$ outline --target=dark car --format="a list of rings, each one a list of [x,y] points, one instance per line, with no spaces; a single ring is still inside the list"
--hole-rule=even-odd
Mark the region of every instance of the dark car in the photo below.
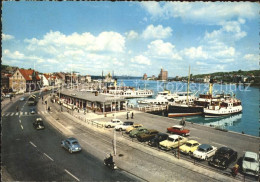
[[[61,147],[65,148],[66,149],[71,153],[76,152],[78,152],[82,150],[80,145],[76,138],[70,137],[72,138],[67,138],[67,139],[62,141],[61,143]]]
[[[166,140],[168,138],[168,134],[162,133],[157,133],[157,135],[152,139],[148,142],[148,146],[149,145],[153,147],[158,147],[159,146],[159,142]]]
[[[34,128],[38,130],[45,129],[45,127],[41,118],[37,118],[33,123]]]
[[[209,165],[219,168],[223,169],[227,169],[228,167],[232,162],[236,161],[237,157],[237,152],[230,148],[226,147],[222,147],[218,149],[213,157],[209,162]]]
[[[140,141],[143,142],[148,141],[154,138],[158,132],[159,131],[155,130],[151,129],[152,130],[147,130],[147,131],[143,133],[137,134],[137,138],[139,142]]]
[[[35,114],[36,112],[35,108],[30,108],[30,112],[31,114]]]

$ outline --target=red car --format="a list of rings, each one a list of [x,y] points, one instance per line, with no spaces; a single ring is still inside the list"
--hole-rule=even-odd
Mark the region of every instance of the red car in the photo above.
[[[186,136],[190,135],[190,130],[186,129],[183,129],[185,128],[181,125],[174,125],[174,126],[167,128],[167,132],[169,133],[176,134],[184,136]]]

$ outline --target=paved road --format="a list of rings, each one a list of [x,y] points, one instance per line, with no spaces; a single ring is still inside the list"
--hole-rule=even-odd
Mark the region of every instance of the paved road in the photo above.
[[[120,171],[120,170],[113,172],[108,168],[103,165],[103,161],[90,154],[85,150],[79,153],[71,154],[60,147],[60,141],[66,137],[52,127],[53,126],[44,120],[46,130],[37,131],[33,128],[32,123],[36,118],[41,116],[39,114],[33,115],[28,114],[29,108],[34,106],[29,106],[24,102],[17,101],[4,112],[11,113],[15,113],[15,114],[2,117],[2,166],[4,166],[7,172],[12,176],[13,180],[24,181],[101,181],[130,181],[136,179]],[[16,113],[15,111],[17,104],[22,110],[20,111],[24,114]]]

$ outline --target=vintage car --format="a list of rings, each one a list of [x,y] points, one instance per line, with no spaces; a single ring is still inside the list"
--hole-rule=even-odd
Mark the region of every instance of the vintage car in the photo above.
[[[180,147],[180,152],[183,152],[181,153],[192,155],[195,150],[197,149],[200,144],[201,143],[196,142],[198,141],[192,140],[188,140],[187,142]]]
[[[190,134],[190,130],[186,129],[184,129],[184,126],[180,125],[174,125],[174,126],[167,128],[167,133],[176,134],[184,136],[189,136]]]
[[[167,140],[165,140],[159,143],[159,148],[163,150],[167,150],[165,151],[171,150],[180,146],[186,142],[187,142],[188,139],[184,137],[177,135],[170,135]]]
[[[131,121],[126,121],[122,124],[120,124],[115,126],[115,130],[119,131],[123,131],[127,129],[125,128],[129,128],[128,127],[133,125],[135,123]]]
[[[230,164],[235,161],[236,161],[237,157],[237,152],[230,148],[226,147],[222,147],[218,149],[213,157],[209,162],[209,165],[222,169],[227,169]]]
[[[242,164],[242,172],[245,174],[256,176],[259,176],[259,158],[258,154],[254,152],[246,151],[243,157]]]
[[[36,112],[35,108],[30,108],[30,112],[31,114],[35,114]]]
[[[166,140],[167,139],[169,135],[164,133],[157,133],[155,137],[148,142],[148,145],[154,147],[158,147],[160,142]]]
[[[78,152],[82,150],[80,145],[76,138],[70,137],[72,138],[67,138],[67,139],[62,141],[61,143],[61,147],[65,148],[66,149],[71,153],[76,152]]]
[[[132,130],[129,135],[130,137],[135,138],[138,134],[143,133],[147,131],[147,129],[143,127],[139,127],[139,128]]]
[[[123,124],[123,122],[119,119],[113,119],[109,122],[105,123],[105,127],[107,128],[111,128],[116,126],[117,125]]]
[[[138,141],[139,141],[143,142],[148,141],[155,137],[157,133],[160,133],[156,130],[150,129],[152,130],[147,130],[146,132],[142,133],[138,133],[137,136]]]
[[[208,144],[202,144],[198,146],[197,150],[194,151],[192,157],[194,157],[198,159],[207,160],[214,155],[215,155],[217,148],[217,147],[212,146]]]
[[[126,127],[125,133],[129,134],[133,129],[136,129],[140,127],[144,127],[143,126],[142,124],[133,124],[133,125],[128,127],[127,129]]]
[[[43,123],[42,118],[36,118],[36,119],[33,123],[34,128],[38,130],[45,129],[45,127]]]

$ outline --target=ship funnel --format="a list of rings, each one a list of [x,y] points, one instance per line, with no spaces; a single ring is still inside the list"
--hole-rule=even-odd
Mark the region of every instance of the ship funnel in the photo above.
[[[209,94],[212,95],[213,91],[213,79],[211,77],[209,83],[210,83],[209,86]]]

